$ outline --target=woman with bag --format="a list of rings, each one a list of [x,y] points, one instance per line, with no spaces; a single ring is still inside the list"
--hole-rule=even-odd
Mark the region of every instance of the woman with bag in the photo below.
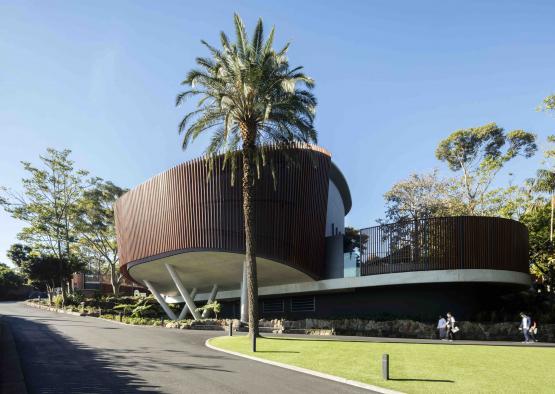
[[[453,315],[449,312],[447,314],[447,332],[449,341],[453,342],[454,338],[454,334],[458,332],[459,328],[455,326],[455,319]]]
[[[538,342],[538,340],[536,338],[536,336],[538,332],[537,324],[536,320],[535,320],[531,318],[532,323],[529,330],[529,334],[533,342]]]

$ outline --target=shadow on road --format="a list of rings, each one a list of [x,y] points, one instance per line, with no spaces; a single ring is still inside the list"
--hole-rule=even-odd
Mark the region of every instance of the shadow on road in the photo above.
[[[28,391],[32,393],[132,393],[139,392],[143,393],[158,392],[157,387],[151,385],[136,375],[114,363],[114,357],[107,351],[102,352],[83,345],[52,330],[49,326],[29,320],[11,316],[5,316],[3,320],[10,324],[21,360]]]

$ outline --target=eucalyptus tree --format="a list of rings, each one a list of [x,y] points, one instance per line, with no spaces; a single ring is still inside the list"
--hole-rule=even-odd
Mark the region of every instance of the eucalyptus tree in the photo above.
[[[487,212],[484,208],[488,203],[490,188],[496,176],[506,163],[520,156],[528,158],[535,154],[537,148],[535,135],[523,130],[515,130],[508,132],[494,123],[490,123],[479,127],[457,130],[440,142],[436,150],[436,157],[447,164],[450,169],[455,172],[462,172],[461,185],[465,214],[472,215],[479,215]]]
[[[538,108],[538,110],[543,111],[555,111],[555,94],[548,96],[544,99],[542,103]]]
[[[253,204],[256,165],[264,164],[268,145],[291,147],[295,142],[316,143],[317,135],[313,124],[316,106],[316,99],[310,90],[315,86],[313,80],[302,72],[302,67],[290,67],[287,56],[289,43],[279,50],[274,49],[274,27],[265,39],[262,20],[259,19],[251,39],[247,35],[244,24],[239,15],[234,14],[235,42],[231,41],[224,32],[220,33],[221,48],[217,48],[201,40],[210,53],[210,57],[200,57],[195,60],[199,67],[190,71],[182,83],[188,88],[177,96],[175,105],[180,106],[189,96],[199,98],[196,108],[186,114],[179,125],[179,132],[183,135],[182,148],[186,149],[189,144],[202,134],[210,134],[210,141],[205,151],[211,170],[219,153],[224,155],[223,165],[229,164],[235,173],[239,156],[242,160],[242,183],[248,299],[249,303],[249,335],[254,338],[258,335],[258,298],[254,225],[255,215]]]
[[[533,189],[538,192],[543,193],[548,193],[551,201],[550,203],[551,207],[550,216],[550,241],[553,242],[554,230],[555,200],[555,135],[550,135],[546,138],[550,146],[545,150],[544,155],[546,160],[547,168],[542,168],[537,171],[536,177],[533,181]]]
[[[386,203],[386,217],[389,222],[412,221],[416,221],[436,216],[452,214],[453,199],[449,195],[450,183],[446,180],[439,178],[437,170],[431,171],[433,172],[420,174],[414,173],[407,178],[397,182],[383,195]]]

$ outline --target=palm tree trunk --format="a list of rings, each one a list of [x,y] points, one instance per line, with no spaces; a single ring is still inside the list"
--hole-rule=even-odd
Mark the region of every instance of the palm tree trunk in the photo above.
[[[255,140],[256,131],[250,130],[243,130],[243,177],[242,182],[243,202],[243,206],[245,233],[245,246],[247,274],[248,309],[249,323],[249,338],[257,337],[259,333],[258,320],[258,289],[257,278],[256,255],[256,246],[254,232],[255,219],[253,202],[254,198],[254,162]]]
[[[555,201],[555,192],[553,192],[551,198],[551,209],[550,228],[550,241],[553,242],[554,222]]]

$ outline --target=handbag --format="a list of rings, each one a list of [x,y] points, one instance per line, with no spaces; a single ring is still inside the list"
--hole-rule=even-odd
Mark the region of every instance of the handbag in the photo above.
[[[459,328],[455,326],[454,326],[451,331],[454,333],[457,333],[459,330]]]

